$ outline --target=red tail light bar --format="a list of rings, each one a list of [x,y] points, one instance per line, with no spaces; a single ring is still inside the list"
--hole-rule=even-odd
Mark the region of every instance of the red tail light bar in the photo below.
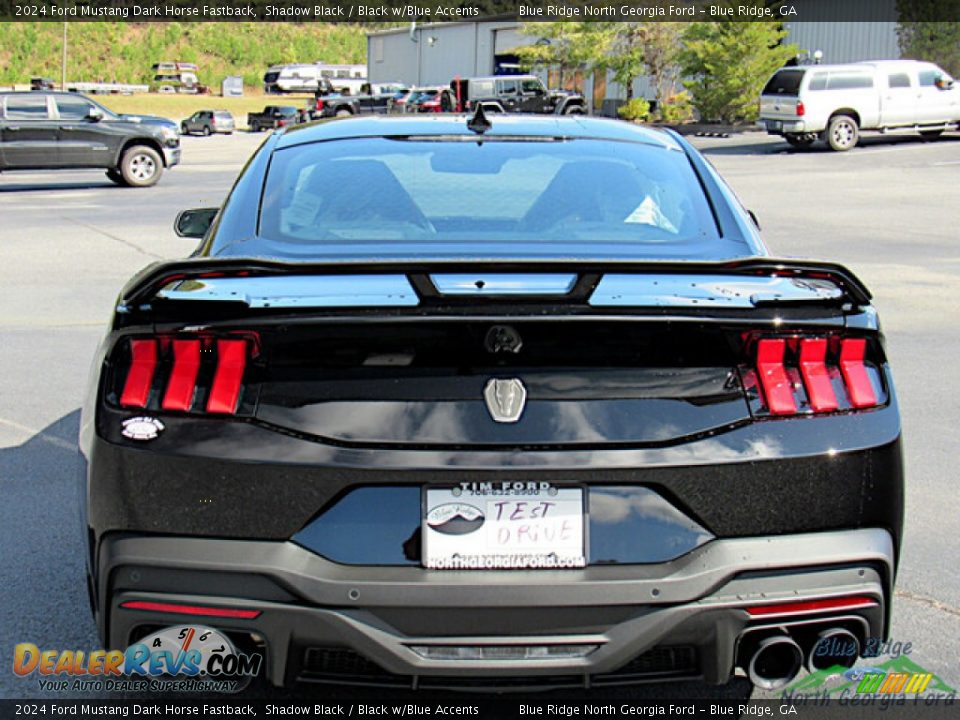
[[[145,339],[143,340],[131,340],[130,345],[132,359],[120,401],[121,405],[132,407],[145,407],[148,401],[153,378],[157,362],[157,341],[153,339]]]
[[[228,607],[215,607],[144,601],[125,601],[119,606],[124,609],[203,617],[215,617],[245,619],[256,619],[262,611]]]
[[[788,338],[761,338],[756,342],[755,357],[755,385],[760,396],[762,414],[781,416],[811,413],[815,414],[875,407],[883,404],[881,377],[878,368],[868,360],[868,341],[864,338],[792,337]],[[745,380],[748,390],[754,382],[752,371],[747,370]]]
[[[130,361],[119,397],[119,405],[128,408],[158,408],[166,411],[201,412],[232,415],[237,413],[244,387],[243,381],[249,359],[257,353],[258,343],[255,335],[222,337],[204,336],[185,336],[129,340]]]
[[[779,604],[752,606],[745,609],[753,617],[765,617],[789,615],[802,615],[814,613],[844,611],[867,608],[877,606],[878,602],[874,598],[866,596],[851,596],[847,597],[832,598]]]

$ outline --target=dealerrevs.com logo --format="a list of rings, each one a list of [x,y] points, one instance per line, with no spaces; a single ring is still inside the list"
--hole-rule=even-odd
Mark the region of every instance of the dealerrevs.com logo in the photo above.
[[[225,635],[209,627],[194,625],[177,625],[160,630],[121,650],[42,650],[34,643],[20,643],[14,647],[13,673],[21,677],[37,676],[40,689],[46,691],[122,691],[237,692],[245,687],[260,671],[263,657],[258,653],[246,654],[239,652]]]

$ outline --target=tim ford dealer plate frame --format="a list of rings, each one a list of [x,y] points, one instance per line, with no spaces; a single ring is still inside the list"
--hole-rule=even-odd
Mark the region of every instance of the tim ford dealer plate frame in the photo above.
[[[556,486],[546,482],[506,482],[465,482],[455,486],[425,487],[422,492],[422,510],[421,517],[423,566],[429,569],[444,570],[564,569],[586,567],[588,530],[587,489],[582,486]]]

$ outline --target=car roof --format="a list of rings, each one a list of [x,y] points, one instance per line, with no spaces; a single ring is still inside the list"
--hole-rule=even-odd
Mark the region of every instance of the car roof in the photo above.
[[[75,97],[86,97],[81,93],[58,90],[15,90],[13,91],[3,91],[2,94],[9,95],[59,95]]]
[[[642,143],[673,150],[683,151],[678,142],[664,131],[615,120],[577,116],[506,114],[498,113],[486,116],[493,125],[482,137],[559,137],[575,139],[592,139]],[[480,137],[467,128],[467,114],[431,117],[384,116],[380,115],[316,121],[284,130],[274,148],[281,149],[321,141],[368,137],[427,136],[447,136]]]
[[[874,61],[863,61],[848,63],[797,65],[780,68],[777,72],[786,71],[868,71],[875,69],[891,70],[899,67],[904,68],[934,67],[933,63],[914,60],[876,60]]]

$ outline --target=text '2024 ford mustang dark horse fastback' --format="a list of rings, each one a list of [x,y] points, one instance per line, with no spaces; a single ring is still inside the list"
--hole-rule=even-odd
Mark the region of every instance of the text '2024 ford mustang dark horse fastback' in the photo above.
[[[191,258],[151,265],[126,284],[98,356],[82,423],[90,595],[99,630],[107,647],[122,647],[161,627],[194,618],[212,624],[240,645],[260,644],[270,682],[316,681],[425,687],[577,687],[689,677],[720,684],[741,673],[763,688],[781,687],[801,669],[853,664],[869,639],[887,637],[903,512],[899,414],[877,317],[865,287],[841,265],[771,259],[747,213],[709,164],[678,134],[596,119],[481,115],[477,117],[360,118],[301,126],[272,134],[249,162],[221,209],[181,214],[179,232],[203,239]]]

